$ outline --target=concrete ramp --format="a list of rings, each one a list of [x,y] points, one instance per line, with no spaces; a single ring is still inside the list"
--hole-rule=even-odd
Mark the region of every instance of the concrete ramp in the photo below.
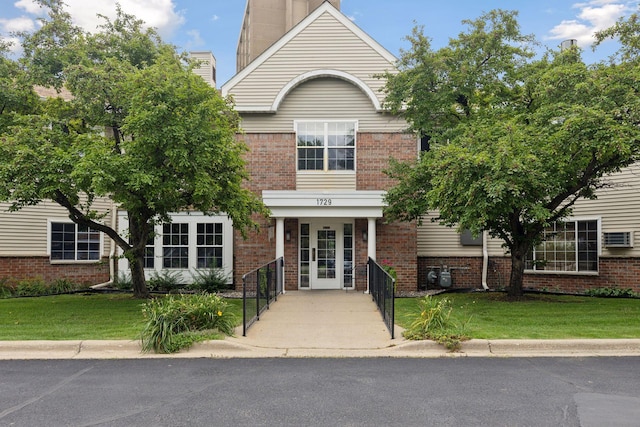
[[[279,349],[339,349],[346,350],[379,349],[398,345],[403,339],[399,327],[395,332],[396,339],[392,339],[370,294],[354,291],[314,290],[312,291],[289,291],[283,295],[261,315],[260,320],[255,322],[247,332],[247,337],[242,337],[240,329],[233,341],[256,347]]]

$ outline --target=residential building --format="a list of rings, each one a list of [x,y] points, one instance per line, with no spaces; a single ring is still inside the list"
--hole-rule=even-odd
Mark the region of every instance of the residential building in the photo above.
[[[329,1],[314,9],[308,1],[311,12],[222,86],[222,95],[233,95],[237,110],[242,116],[243,137],[251,150],[247,156],[251,190],[260,194],[272,213],[272,219],[262,225],[264,232],[252,235],[247,241],[237,238],[234,246],[236,284],[241,274],[281,255],[285,260],[285,289],[366,289],[365,265],[368,257],[386,261],[398,271],[398,289],[413,289],[416,285],[416,225],[403,223],[386,224],[382,213],[384,192],[393,183],[383,172],[391,155],[403,161],[415,158],[419,152],[416,135],[403,131],[408,127],[404,121],[383,111],[381,87],[385,84],[377,75],[394,70],[396,58],[344,15]],[[250,13],[245,18],[239,52],[243,43],[252,43],[250,26],[255,18]],[[256,5],[248,0],[249,10]]]
[[[159,225],[146,253],[147,277],[170,270],[188,283],[199,270],[221,268],[238,290],[242,284],[242,275],[280,256],[285,260],[285,290],[344,289],[365,290],[367,257],[394,267],[398,274],[397,291],[439,287],[440,271],[450,270],[452,288],[502,289],[508,285],[511,260],[498,239],[461,233],[431,221],[434,216],[426,216],[420,226],[415,223],[388,223],[384,217],[384,193],[395,183],[383,173],[391,157],[408,161],[418,156],[421,145],[415,134],[406,131],[408,123],[382,109],[384,80],[376,76],[394,69],[396,58],[339,11],[340,1],[288,0],[248,0],[238,45],[238,73],[220,87],[224,96],[232,95],[242,120],[242,139],[249,148],[246,158],[250,178],[246,185],[260,196],[271,212],[270,219],[257,218],[262,228],[243,239],[227,217],[184,212],[173,214],[173,223]],[[578,201],[572,217],[548,230],[546,241],[535,249],[527,265],[524,287],[580,293],[592,288],[621,287],[640,292],[640,247],[634,240],[640,231],[640,165],[636,164],[608,178],[612,185],[598,191],[598,199]],[[68,271],[99,283],[127,270],[126,260],[119,258],[117,268],[106,261],[116,250],[108,238],[100,237],[99,247],[94,234],[70,225],[63,210],[50,202],[15,213],[0,212],[0,278],[39,274],[54,277]],[[215,58],[205,51],[192,54],[202,61],[198,73],[215,87]],[[126,232],[126,214],[121,212],[104,218]],[[75,247],[73,260],[69,252],[59,251],[60,247]],[[106,200],[102,209],[113,212],[114,207]],[[83,252],[87,242],[94,250],[88,255]]]

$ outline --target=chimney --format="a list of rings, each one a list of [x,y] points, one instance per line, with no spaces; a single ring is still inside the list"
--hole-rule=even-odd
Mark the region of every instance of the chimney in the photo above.
[[[216,61],[214,55],[209,51],[198,51],[194,52],[189,52],[190,57],[199,61],[200,63],[198,67],[194,68],[194,73],[200,76],[210,85],[215,88],[216,86]]]

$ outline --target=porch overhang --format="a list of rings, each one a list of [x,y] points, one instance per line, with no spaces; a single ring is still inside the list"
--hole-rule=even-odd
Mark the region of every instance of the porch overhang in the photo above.
[[[387,192],[381,191],[271,191],[265,190],[262,194],[264,203],[271,211],[271,216],[278,218],[379,218],[383,217],[384,197]]]

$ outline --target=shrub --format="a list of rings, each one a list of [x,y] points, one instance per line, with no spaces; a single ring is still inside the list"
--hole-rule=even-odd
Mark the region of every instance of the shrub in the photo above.
[[[153,272],[152,276],[147,282],[149,289],[153,291],[159,291],[170,292],[178,289],[181,287],[181,283],[179,273],[174,271],[163,270],[162,273]]]
[[[395,280],[397,281],[397,273],[395,269],[388,260],[384,259],[383,259],[380,264],[384,271],[388,274]]]
[[[235,317],[224,300],[218,296],[206,293],[204,294],[169,296],[148,301],[143,306],[143,313],[146,320],[145,326],[142,332],[142,347],[145,352],[153,350],[158,353],[172,353],[191,346],[195,342],[205,340],[213,337],[216,330],[226,335],[232,335],[236,324]]]
[[[428,339],[433,340],[443,345],[448,349],[452,351],[459,350],[462,341],[469,339],[464,333],[464,327],[457,324],[450,318],[452,310],[451,301],[447,298],[436,299],[430,296],[426,296],[418,300],[420,308],[420,315],[403,334],[407,339],[416,340]]]
[[[26,279],[19,281],[15,288],[14,295],[17,296],[38,296],[47,295],[49,292],[49,290],[42,279],[36,278],[31,279]]]
[[[600,297],[618,297],[635,298],[640,297],[640,294],[636,293],[630,288],[603,287],[605,288],[597,288],[586,290],[585,294],[589,296]]]
[[[59,294],[70,293],[78,288],[74,283],[67,279],[61,278],[63,279],[57,279],[49,286],[48,293],[51,294]]]
[[[132,281],[130,277],[126,274],[124,272],[120,272],[116,278],[114,280],[113,285],[116,289],[124,291],[131,291],[133,287]]]
[[[0,299],[13,297],[14,289],[8,282],[8,280],[3,278],[4,279],[0,279]]]
[[[229,277],[220,269],[209,269],[202,271],[196,271],[194,277],[194,282],[188,287],[194,290],[209,293],[215,293],[228,288]]]

